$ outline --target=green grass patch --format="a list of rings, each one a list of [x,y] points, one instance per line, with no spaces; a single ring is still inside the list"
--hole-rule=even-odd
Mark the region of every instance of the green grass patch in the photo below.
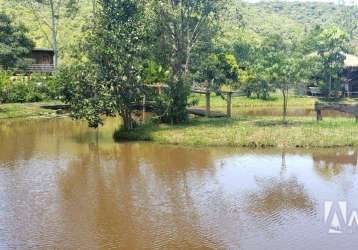
[[[0,107],[0,119],[20,118],[24,118],[45,117],[52,116],[56,115],[56,111],[44,109],[40,108],[40,104],[38,103],[31,103],[23,104],[18,103],[14,104],[1,104]]]
[[[289,148],[298,147],[331,147],[358,146],[358,125],[355,121],[355,118],[343,117],[334,118],[324,117],[323,122],[317,123],[314,115],[303,117],[295,116],[289,117],[289,123],[286,125],[281,122],[281,116],[243,115],[238,114],[231,119],[224,118],[218,119],[197,118],[191,119],[188,123],[172,126],[165,124],[156,125],[150,124],[137,128],[130,132],[119,130],[113,135],[116,141],[151,141],[163,144],[173,144],[193,146],[221,146],[244,147],[285,147]],[[39,104],[4,104],[0,106],[0,119],[8,118],[49,117],[56,115],[56,111],[41,109]],[[235,113],[235,107],[260,108],[277,109],[281,107],[282,101],[279,96],[273,96],[272,99],[266,101],[243,97],[234,97],[233,113]],[[289,100],[289,110],[292,108],[313,108],[316,98],[306,97],[295,97],[291,96]],[[212,110],[225,110],[226,102],[220,97],[213,96],[213,101]],[[353,100],[346,99],[338,101],[341,103],[348,103],[352,104],[357,103]],[[206,105],[202,99],[202,104],[198,105]]]
[[[130,131],[127,131],[122,128],[117,129],[114,133],[112,138],[116,141],[120,142],[127,141],[152,141],[153,139],[151,135],[151,130],[155,127],[153,126],[145,125],[134,129]]]
[[[242,96],[232,98],[232,107],[251,107],[255,108],[264,107],[282,107],[283,100],[282,96],[278,93],[274,93],[269,99],[265,100],[259,99],[254,97],[250,98]],[[315,97],[311,97],[303,96],[305,97],[293,96],[289,96],[288,103],[289,107],[298,107],[307,108],[314,107],[315,102],[319,99]],[[214,108],[226,108],[226,100],[220,96],[213,94],[211,96],[211,106]],[[205,95],[196,94],[191,97],[191,101],[195,99],[199,101],[198,106],[201,107],[205,107]]]
[[[122,138],[141,140],[141,136],[146,140],[164,144],[176,144],[192,146],[222,146],[262,148],[269,147],[284,147],[288,148],[299,147],[331,147],[358,146],[358,125],[353,118],[326,118],[318,124],[313,117],[291,117],[287,125],[283,124],[280,117],[250,117],[249,116],[231,119],[208,119],[204,118],[192,119],[189,123],[173,126],[167,125],[147,126],[137,129],[126,134],[123,131]]]

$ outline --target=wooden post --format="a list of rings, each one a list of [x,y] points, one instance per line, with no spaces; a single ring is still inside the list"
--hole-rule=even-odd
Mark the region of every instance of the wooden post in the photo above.
[[[211,108],[210,101],[210,91],[207,91],[205,95],[206,95],[206,116],[209,117],[210,117]]]
[[[162,86],[159,86],[158,90],[158,94],[161,95],[162,91]]]
[[[316,110],[317,114],[317,122],[322,121],[322,115],[321,110],[318,109]]]
[[[315,102],[316,119],[317,121],[318,122],[322,120],[322,115],[320,106],[318,102]]]
[[[232,117],[232,94],[233,93],[229,92],[227,94],[227,117],[230,118]]]

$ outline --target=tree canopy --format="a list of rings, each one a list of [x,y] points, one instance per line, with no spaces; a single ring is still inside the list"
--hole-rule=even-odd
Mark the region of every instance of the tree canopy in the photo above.
[[[145,49],[146,32],[144,18],[143,2],[134,0],[100,0],[96,15],[96,20],[92,28],[91,27],[82,47],[87,51],[86,61],[71,68],[64,68],[61,73],[65,88],[66,100],[73,105],[73,113],[76,118],[87,118],[91,127],[98,127],[102,122],[102,115],[118,115],[122,117],[124,122],[124,128],[128,130],[134,128],[135,124],[132,115],[134,108],[131,106],[142,98],[143,90],[143,84],[142,80],[143,70],[143,60]],[[69,74],[73,76],[73,79],[68,79]]]
[[[26,62],[26,57],[29,56],[34,45],[33,41],[28,38],[27,35],[28,30],[22,25],[18,25],[14,24],[10,18],[5,14],[0,12],[0,64],[4,69],[14,68],[18,67],[25,66]]]

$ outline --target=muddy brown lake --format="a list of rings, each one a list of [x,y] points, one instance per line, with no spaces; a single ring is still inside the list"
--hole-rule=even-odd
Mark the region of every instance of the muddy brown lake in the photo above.
[[[358,180],[357,167],[358,149],[350,148],[315,150],[255,150],[235,148],[192,148],[144,143],[113,143],[112,134],[119,122],[115,120],[107,120],[106,126],[97,131],[87,128],[86,123],[73,121],[67,118],[49,119],[0,121],[0,249],[242,249],[255,250],[268,249],[272,250],[295,249],[358,249],[358,228],[354,222],[349,227],[349,216],[354,209],[358,209]],[[347,204],[349,213],[347,220],[337,204]],[[334,204],[329,211],[324,209],[327,204]]]

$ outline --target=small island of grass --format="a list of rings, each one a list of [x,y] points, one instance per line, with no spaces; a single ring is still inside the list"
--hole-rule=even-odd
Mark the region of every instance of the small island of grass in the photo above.
[[[235,118],[229,119],[225,118],[215,119],[200,118],[194,119],[186,124],[172,126],[166,125],[150,125],[122,133],[119,132],[115,133],[115,138],[119,140],[144,140],[164,144],[169,144],[195,146],[219,146],[242,147],[250,147],[254,148],[259,147],[286,147],[290,148],[295,147],[333,147],[358,146],[358,127],[354,118],[325,118],[323,122],[317,123],[314,117],[290,117],[288,125],[282,124],[281,117],[257,117],[247,116],[245,117]]]
[[[7,104],[0,104],[0,120],[3,119],[24,118],[34,118],[53,117],[57,115],[55,110],[51,110],[42,108],[41,106],[46,104],[44,103],[11,103]],[[45,103],[48,104],[50,103]]]
[[[217,119],[199,118],[192,118],[189,122],[182,124],[173,126],[164,124],[157,125],[153,124],[147,124],[131,131],[117,131],[114,136],[117,141],[129,140],[150,141],[163,144],[169,144],[193,146],[217,146],[262,148],[265,147],[284,147],[288,148],[299,147],[335,147],[358,146],[358,126],[354,117],[325,117],[322,121],[318,123],[313,111],[310,116],[290,116],[287,124],[282,123],[282,117],[269,115],[264,116],[246,115],[236,115],[232,118],[221,118]],[[269,100],[264,100],[242,97],[234,98],[233,105],[233,113],[241,112],[245,110],[259,110],[265,108],[265,110],[271,110],[280,109],[282,100],[277,95]],[[289,100],[290,109],[303,110],[313,110],[317,98],[305,97],[295,97],[291,96]],[[224,110],[226,107],[225,101],[218,97],[212,97],[213,110]],[[351,99],[344,99],[339,102],[351,104],[356,102]],[[199,107],[203,107],[204,100],[199,98]]]

